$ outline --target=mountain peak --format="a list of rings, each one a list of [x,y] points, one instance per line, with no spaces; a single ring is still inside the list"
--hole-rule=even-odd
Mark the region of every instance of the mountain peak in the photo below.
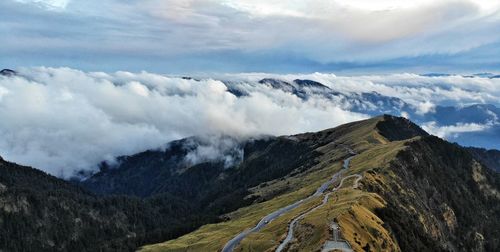
[[[428,136],[429,134],[417,125],[406,118],[389,115],[385,115],[379,117],[381,120],[377,123],[376,128],[381,135],[390,141],[397,141],[409,139],[419,136]]]
[[[17,72],[13,70],[9,69],[4,69],[0,71],[0,75],[9,77],[17,75]]]
[[[293,81],[295,83],[301,87],[308,87],[317,88],[326,89],[330,89],[330,88],[326,86],[321,83],[317,82],[318,81],[308,80],[297,79]]]
[[[285,81],[277,79],[267,78],[265,78],[261,80],[258,83],[267,85],[275,89],[280,89],[286,92],[292,92],[290,93],[296,92],[295,87],[293,86],[289,83]]]

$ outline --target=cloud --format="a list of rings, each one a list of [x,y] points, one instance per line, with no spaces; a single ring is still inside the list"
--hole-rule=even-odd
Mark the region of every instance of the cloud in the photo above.
[[[394,101],[392,110],[411,119],[424,120],[424,128],[441,137],[452,137],[458,134],[485,130],[496,123],[497,115],[488,109],[483,117],[491,121],[453,123],[449,125],[436,124],[424,117],[433,113],[436,106],[464,106],[477,103],[487,103],[500,106],[500,79],[472,78],[457,76],[429,77],[412,74],[374,75],[348,77],[322,73],[277,75],[260,73],[204,75],[191,79],[145,72],[135,73],[120,71],[112,73],[98,72],[85,72],[69,68],[18,68],[19,77],[0,77],[0,155],[5,159],[36,167],[58,176],[67,177],[80,169],[93,170],[103,160],[111,161],[117,156],[134,154],[143,150],[160,148],[170,141],[193,136],[203,136],[202,144],[186,157],[186,161],[193,163],[212,159],[221,160],[228,165],[239,158],[238,145],[242,140],[263,135],[286,135],[329,128],[345,123],[369,117],[366,113],[385,108],[381,101],[361,97],[362,92],[402,99]],[[326,96],[317,91],[311,91],[305,100],[290,92],[257,83],[264,78],[276,78],[292,83],[296,79],[308,79],[320,82],[345,96]],[[236,97],[228,88],[239,90],[246,95]]]
[[[272,135],[290,134],[333,127],[346,122],[366,118],[364,115],[343,110],[338,104],[323,98],[312,99],[304,101],[291,94],[269,88],[248,86],[249,96],[239,98],[228,92],[226,85],[220,81],[209,79],[199,81],[170,77],[143,72],[136,74],[125,72],[110,74],[99,72],[87,73],[67,68],[41,68],[19,68],[20,76],[11,78],[0,77],[0,90],[3,90],[0,102],[0,140],[0,152],[4,159],[36,167],[55,175],[66,177],[81,169],[95,169],[97,163],[122,155],[130,155],[147,149],[158,148],[170,141],[195,135],[227,135],[242,138],[263,134]],[[213,157],[214,152],[207,148],[200,147],[190,159]],[[219,146],[229,146],[225,141]]]
[[[15,0],[15,1],[26,4],[33,4],[46,8],[50,10],[58,10],[65,9],[69,2],[69,0]]]
[[[242,144],[242,141],[236,138],[222,135],[210,135],[208,136],[204,136],[193,138],[189,138],[184,145],[184,147],[190,150],[185,157],[185,162],[192,165],[204,162],[210,162],[215,161],[222,162],[226,168],[230,167],[242,161],[244,156],[244,152]]]
[[[382,75],[338,76],[334,74],[323,73],[303,74],[288,74],[284,75],[276,74],[254,73],[245,73],[243,74],[232,74],[220,75],[219,78],[226,78],[243,79],[247,81],[257,81],[265,77],[283,79],[291,82],[295,79],[308,79],[320,82],[339,92],[350,93],[375,92],[386,96],[399,98],[410,104],[422,114],[432,112],[435,105],[447,105],[464,106],[479,103],[488,103],[500,106],[500,79],[478,78],[470,78],[459,75],[444,76],[438,77],[429,77],[410,73]]]
[[[486,130],[492,127],[494,125],[491,123],[486,124],[468,123],[458,123],[454,125],[438,126],[436,122],[429,122],[422,125],[422,128],[431,134],[435,135],[442,138],[449,139],[455,138],[462,133],[478,132]]]
[[[423,101],[425,102],[420,102],[417,107],[417,114],[424,115],[428,113],[429,112],[434,111],[435,106],[436,105],[429,101]]]
[[[200,0],[151,0],[109,1],[53,0],[49,1],[29,0],[8,0],[0,2],[0,14],[2,21],[0,32],[10,36],[0,36],[0,52],[6,57],[0,63],[17,66],[38,65],[65,65],[89,69],[152,69],[171,72],[219,71],[226,72],[230,68],[234,71],[267,70],[279,67],[279,71],[335,69],[351,69],[379,67],[390,68],[428,64],[435,68],[444,67],[439,61],[445,59],[457,59],[445,62],[449,69],[455,67],[461,70],[479,66],[466,60],[452,57],[470,54],[483,60],[481,66],[491,69],[500,64],[488,47],[500,48],[500,4],[493,1],[482,0],[408,1],[333,1],[311,0],[302,1]],[[420,62],[420,57],[428,57],[426,62]],[[218,58],[216,63],[211,59]]]

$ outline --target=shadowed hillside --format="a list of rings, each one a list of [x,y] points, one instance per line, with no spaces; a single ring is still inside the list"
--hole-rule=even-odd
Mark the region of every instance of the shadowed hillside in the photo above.
[[[473,157],[489,168],[497,172],[500,172],[500,151],[498,150],[488,150],[481,148],[468,147],[467,150],[471,153]]]

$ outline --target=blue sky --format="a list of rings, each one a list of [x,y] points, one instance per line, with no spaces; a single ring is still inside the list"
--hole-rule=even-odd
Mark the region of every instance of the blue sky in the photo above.
[[[331,72],[348,74],[398,72],[496,72],[500,67],[500,2],[492,0],[445,0],[441,1],[421,0],[296,0],[284,1],[266,0],[105,0],[5,0],[0,2],[0,67],[13,68],[32,66],[66,66],[89,71],[144,70],[163,73],[180,74],[222,72]]]

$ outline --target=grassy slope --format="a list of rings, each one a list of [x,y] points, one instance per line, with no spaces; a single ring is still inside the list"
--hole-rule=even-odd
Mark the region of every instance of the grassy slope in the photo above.
[[[358,251],[364,247],[376,250],[387,250],[398,251],[399,247],[386,229],[382,225],[382,221],[373,213],[374,209],[382,207],[386,204],[383,199],[376,194],[363,191],[363,179],[373,179],[367,171],[376,168],[381,170],[404,146],[404,141],[390,142],[376,131],[376,124],[384,119],[380,117],[364,121],[347,124],[332,130],[326,130],[321,132],[301,134],[296,136],[300,141],[308,141],[316,145],[316,150],[324,154],[319,158],[320,163],[305,173],[266,183],[255,189],[255,193],[260,194],[277,190],[286,186],[296,190],[282,195],[265,202],[249,206],[230,214],[231,220],[223,223],[207,225],[194,232],[167,242],[143,247],[143,251],[216,251],[221,249],[224,244],[236,234],[254,225],[264,216],[273,211],[307,196],[314,192],[316,188],[333,174],[340,169],[342,160],[346,155],[344,146],[349,146],[359,153],[352,161],[350,170],[346,175],[359,173],[364,175],[360,189],[351,189],[352,182],[346,181],[342,189],[332,195],[328,203],[302,220],[297,227],[296,231],[297,237],[292,242],[288,250],[317,251],[330,236],[328,229],[331,221],[335,220],[339,223],[346,240]],[[302,212],[320,203],[320,198],[314,202],[310,202],[282,216],[271,223],[259,232],[250,235],[242,241],[236,251],[270,251],[276,248],[285,236],[288,222]]]
[[[296,229],[298,236],[289,248],[289,251],[314,251],[319,250],[325,241],[330,237],[329,228],[330,223],[335,220],[340,225],[343,236],[351,244],[355,251],[362,251],[370,248],[374,251],[388,250],[393,251],[399,251],[399,247],[390,234],[383,226],[383,222],[374,214],[374,210],[385,206],[385,202],[379,195],[363,191],[363,181],[371,178],[368,171],[374,168],[380,169],[387,165],[388,162],[394,158],[398,151],[404,148],[404,142],[393,142],[382,144],[374,144],[361,153],[352,160],[350,170],[346,175],[359,173],[364,175],[359,189],[352,189],[352,185],[354,178],[346,181],[342,189],[335,193],[331,196],[328,204],[309,215],[302,221],[299,224]]]
[[[336,163],[325,168],[304,175],[301,179],[289,179],[292,188],[297,188],[298,190],[277,197],[271,200],[242,208],[230,214],[231,220],[221,223],[205,225],[196,231],[174,240],[159,244],[151,245],[143,247],[143,251],[216,251],[221,248],[229,240],[234,236],[244,230],[257,224],[262,217],[280,208],[306,197],[314,192],[319,185],[325,181],[319,178],[327,178],[340,169],[340,163]],[[279,221],[273,221],[268,227],[274,227]],[[275,183],[279,183],[282,181],[276,181],[270,186],[276,186]],[[285,221],[282,229],[286,229],[286,223]],[[264,188],[259,189],[264,191]]]

